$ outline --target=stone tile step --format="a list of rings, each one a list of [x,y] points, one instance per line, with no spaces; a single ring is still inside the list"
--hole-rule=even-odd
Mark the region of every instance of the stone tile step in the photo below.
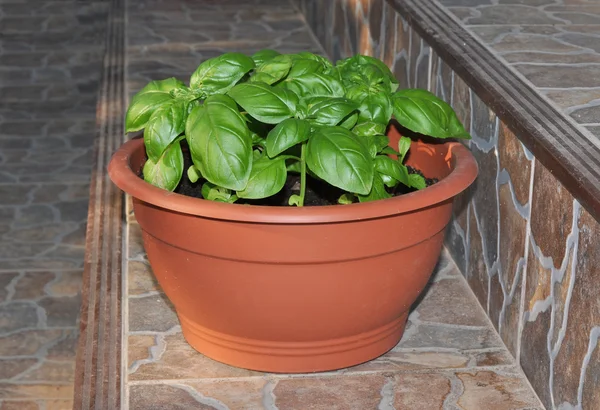
[[[430,373],[365,374],[348,376],[330,376],[254,378],[243,378],[235,380],[192,380],[130,385],[128,409],[171,408],[169,403],[177,403],[183,408],[277,409],[346,410],[391,409],[448,409],[452,408],[473,409],[514,409],[543,410],[534,395],[522,386],[522,380],[512,368],[499,371],[488,370]]]
[[[184,340],[175,311],[161,290],[152,273],[143,248],[140,229],[134,219],[129,219],[126,303],[128,312],[124,325],[127,330],[127,375],[126,388],[129,393],[128,409],[144,409],[152,403],[163,406],[170,402],[184,403],[187,408],[200,408],[204,405],[221,406],[236,409],[264,408],[297,409],[304,408],[319,409],[432,408],[499,409],[539,409],[543,408],[454,263],[444,251],[423,298],[411,312],[405,333],[399,344],[385,355],[366,363],[338,371],[305,375],[277,375],[236,368],[215,361],[195,351]],[[264,405],[265,398],[275,408]]]

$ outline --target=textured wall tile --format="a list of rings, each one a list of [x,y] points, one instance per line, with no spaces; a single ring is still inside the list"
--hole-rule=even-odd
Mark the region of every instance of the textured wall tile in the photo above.
[[[600,235],[600,225],[587,211],[582,211],[578,224],[579,234],[577,248],[577,259],[572,273],[574,277],[569,281],[562,279],[571,286],[564,292],[556,292],[555,299],[560,298],[568,307],[568,315],[566,323],[562,323],[563,329],[555,346],[556,356],[554,363],[554,397],[557,404],[567,402],[574,405],[581,404],[583,409],[600,407],[600,392],[597,388],[600,378],[598,371],[598,338],[600,334],[600,305],[597,300],[600,292],[600,248],[598,248],[598,239]],[[583,401],[579,403],[578,392],[582,367],[585,374]],[[592,372],[595,367],[596,373]]]
[[[456,74],[448,75],[448,69],[446,65],[441,63],[446,68],[440,68],[440,62],[437,63],[437,72],[435,76],[436,80],[432,84],[432,89],[434,84],[438,95],[445,94],[446,99],[452,106],[456,112],[458,117],[466,129],[470,131],[471,123],[471,101],[469,88],[463,80]],[[470,210],[468,205],[473,195],[474,186],[458,196],[453,204],[453,211],[454,219],[466,236],[469,237],[468,226],[469,212]],[[451,90],[447,89],[449,83],[451,83]],[[466,267],[461,271],[466,272]],[[466,241],[464,246],[467,246]],[[434,77],[432,72],[432,79]]]
[[[363,26],[362,21],[357,14],[358,9],[356,1],[345,1],[342,7],[344,11],[344,15],[346,23],[347,35],[349,43],[350,51],[351,49],[350,55],[353,55],[359,52],[360,34],[362,30],[367,30],[368,33],[368,28]]]
[[[562,378],[561,386],[570,392],[566,396],[571,404],[577,387],[581,368],[581,360],[564,362],[564,358],[558,358],[555,351],[560,348],[562,339],[560,328],[567,325],[562,318],[569,300],[568,293],[573,280],[571,276],[573,264],[572,255],[578,229],[577,220],[579,213],[579,205],[574,208],[572,196],[560,185],[543,165],[536,163],[533,179],[530,225],[531,232],[526,274],[525,300],[520,358],[521,365],[544,404],[549,407],[565,401],[553,396],[553,392],[548,383],[551,374],[555,374],[558,380]],[[569,346],[563,354],[573,354]],[[584,347],[579,350],[587,351],[587,335]],[[563,361],[562,365],[558,368],[558,360]],[[581,321],[574,326],[581,327]]]
[[[430,91],[452,105],[452,97],[454,74],[451,68],[432,50],[431,55],[432,65],[430,83]]]
[[[522,271],[525,264],[525,258],[527,235],[527,224],[528,210],[522,213],[518,210],[513,197],[513,193],[509,184],[503,184],[499,186],[500,245],[499,250],[500,270],[496,285],[500,289],[492,290],[492,294],[501,296],[502,300],[496,300],[494,304],[498,306],[494,309],[490,308],[490,315],[499,320],[498,322],[494,321],[510,351],[516,356],[517,352],[519,314],[521,294]]]
[[[572,198],[568,191],[560,184],[556,180],[550,171],[538,162],[535,167],[531,208],[531,233],[536,245],[542,254],[552,259],[552,263],[555,268],[560,267],[566,253],[566,239],[571,230],[573,214],[572,207]]]
[[[470,224],[469,231],[470,235],[469,240],[469,249],[468,253],[469,257],[466,274],[466,278],[471,288],[477,297],[482,306],[487,310],[488,298],[488,294],[489,278],[487,269],[483,254],[483,240],[476,219],[475,214],[471,211],[469,223]]]
[[[596,342],[595,349],[592,344],[593,351],[589,356],[589,363],[585,372],[582,399],[582,408],[598,408],[600,405],[599,391],[597,387],[600,385],[600,345],[597,338],[599,333],[597,327],[594,335],[596,338]]]
[[[497,138],[496,121],[496,114],[492,111],[487,106],[475,93],[471,91],[471,122],[470,127],[473,140],[482,150],[489,150],[495,143]]]
[[[494,325],[497,331],[499,329],[500,315],[502,311],[502,307],[506,300],[501,277],[500,273],[496,270],[490,275],[489,280],[489,296],[488,315],[491,321]]]
[[[431,51],[431,74],[429,87],[430,91],[446,101],[453,106],[466,128],[469,129],[470,121],[470,102],[469,89],[459,77],[455,75],[449,66],[433,51]],[[450,249],[454,259],[462,272],[467,272],[468,248],[467,238],[469,237],[468,227],[469,210],[469,203],[473,195],[472,189],[468,189],[460,194],[454,199],[453,206],[453,219],[449,225],[445,239],[446,246]],[[461,82],[455,84],[455,78]],[[457,87],[462,87],[458,91]]]
[[[393,72],[399,82],[399,88],[407,88],[411,87],[411,68],[410,52],[411,38],[413,31],[405,20],[403,20],[396,12],[395,25],[396,29],[395,50],[393,69]]]
[[[410,49],[409,53],[410,67],[409,87],[416,88],[428,89],[429,85],[429,65],[431,54],[431,48],[418,34],[415,30],[411,28],[410,41]]]
[[[470,234],[468,229],[466,230],[461,227],[458,222],[456,216],[454,218],[449,224],[446,230],[444,241],[445,245],[451,254],[460,271],[465,274],[468,272],[469,254],[468,241]],[[468,219],[469,211],[468,206],[461,215],[465,215]]]
[[[536,316],[530,315],[523,323],[520,357],[520,363],[527,377],[536,391],[543,404],[548,408],[552,408],[548,384],[550,369],[550,361],[547,344],[547,333],[550,326],[551,315],[549,311],[541,311]]]
[[[383,37],[385,32],[382,29],[385,16],[384,15],[384,10],[389,13],[393,13],[393,11],[387,9],[387,2],[384,0],[371,0],[368,17],[368,27],[366,31],[368,31],[370,35],[370,39],[373,43],[374,56],[379,56],[380,45],[385,41]]]
[[[472,199],[472,212],[476,217],[478,229],[483,239],[483,257],[488,268],[491,269],[498,256],[498,229],[499,211],[497,187],[497,177],[498,167],[497,158],[494,150],[485,151],[481,151],[477,145],[471,143],[471,150],[479,165],[479,174],[471,189],[473,194]]]
[[[384,2],[383,7],[383,23],[382,32],[380,40],[378,58],[385,62],[388,67],[394,67],[396,48],[397,37],[396,35],[398,28],[396,21],[398,17],[397,13],[391,8],[387,2]]]
[[[522,313],[521,308],[522,282],[523,275],[525,274],[523,265],[519,270],[515,276],[513,288],[507,289],[499,320],[499,332],[502,339],[514,358],[518,356],[518,352],[520,332],[519,326]]]
[[[456,112],[458,117],[463,124],[466,130],[471,130],[471,102],[469,86],[458,75],[454,74],[452,96],[452,100],[451,104]]]
[[[501,122],[498,137],[498,152],[500,163],[500,167],[502,172],[506,171],[514,192],[515,197],[520,205],[525,205],[529,202],[529,197],[531,174],[531,164],[532,160],[528,153],[517,138],[503,122]]]
[[[343,1],[337,1],[333,2],[335,5],[333,11],[333,53],[332,57],[334,61],[343,58],[350,56],[353,54],[348,32],[348,22],[346,18],[346,3]]]
[[[557,270],[555,269],[552,274],[552,306],[554,322],[552,332],[549,332],[552,348],[559,347],[562,341],[568,318],[565,316],[566,310],[569,307],[570,297],[576,276],[577,253],[574,247],[574,238],[576,231],[573,235],[573,241],[569,244],[568,261],[565,261],[566,265]],[[579,212],[577,208],[575,211],[578,216]]]

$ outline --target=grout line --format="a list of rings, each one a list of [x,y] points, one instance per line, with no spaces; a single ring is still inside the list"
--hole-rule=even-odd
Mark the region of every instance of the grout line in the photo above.
[[[522,276],[521,291],[519,307],[519,319],[517,331],[517,346],[515,359],[520,367],[520,361],[522,336],[524,321],[527,275],[528,270],[529,248],[531,236],[531,217],[533,205],[534,176],[535,174],[536,161],[534,157],[531,162],[531,166],[530,170],[531,174],[530,178],[528,203],[529,205],[529,214],[527,219],[525,243],[524,258],[524,263],[522,267]]]

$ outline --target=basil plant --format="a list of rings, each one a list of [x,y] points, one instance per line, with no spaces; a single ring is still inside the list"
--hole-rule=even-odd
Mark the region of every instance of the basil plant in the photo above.
[[[339,199],[339,203],[362,202],[388,198],[392,188],[401,183],[417,189],[425,188],[425,180],[419,174],[409,174],[403,160],[410,146],[410,138],[402,137],[396,150],[391,148],[385,133],[392,116],[404,127],[414,132],[438,138],[470,138],[450,106],[427,91],[419,89],[398,90],[398,83],[387,66],[378,59],[360,55],[338,61],[335,65],[325,58],[308,52],[281,54],[272,50],[262,50],[250,57],[239,53],[226,53],[203,62],[192,75],[188,86],[174,78],[151,82],[134,96],[126,114],[126,132],[144,131],[144,141],[148,159],[143,168],[143,179],[156,186],[173,192],[185,172],[192,183],[200,182],[202,196],[206,199],[233,203],[239,199],[262,199],[276,194],[283,188],[289,173],[300,173],[300,191],[289,198],[289,205],[303,206],[308,174],[346,192]],[[182,144],[186,140],[192,165],[185,171]]]

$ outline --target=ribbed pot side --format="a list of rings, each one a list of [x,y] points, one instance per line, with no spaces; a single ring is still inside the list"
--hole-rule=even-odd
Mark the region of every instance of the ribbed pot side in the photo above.
[[[422,170],[427,176],[441,178],[440,182],[424,190],[386,200],[360,204],[296,208],[225,204],[182,196],[155,188],[138,177],[145,159],[142,139],[126,142],[114,156],[109,167],[110,176],[120,188],[132,195],[135,215],[143,232],[144,245],[155,276],[177,311],[185,338],[192,347],[215,360],[247,369],[290,373],[332,370],[358,364],[379,356],[395,346],[402,335],[410,308],[428,281],[441,252],[444,230],[450,219],[453,197],[468,187],[477,175],[477,164],[467,149],[458,143],[437,144],[413,143],[408,163]],[[399,135],[394,131],[390,136],[394,146]]]

